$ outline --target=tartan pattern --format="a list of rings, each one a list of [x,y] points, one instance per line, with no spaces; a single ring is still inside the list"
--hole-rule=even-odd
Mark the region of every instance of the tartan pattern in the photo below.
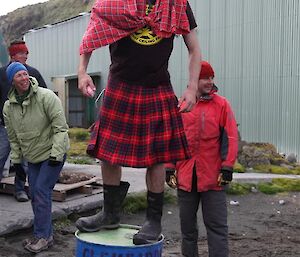
[[[129,86],[122,82],[110,81],[106,89],[99,117],[95,124],[87,151],[89,155],[114,165],[140,168],[153,166],[155,164],[173,162],[186,159],[190,157],[181,117],[177,105],[177,99],[170,84],[161,85],[157,87]]]
[[[154,7],[150,14],[146,17],[146,0],[96,0],[93,6],[89,23],[86,31],[83,37],[80,47],[80,54],[92,52],[94,50],[98,48],[115,42],[133,33],[147,25],[151,27],[153,32],[160,37],[166,38],[170,37],[174,34],[187,34],[190,30],[189,23],[186,11],[187,0],[156,0]]]

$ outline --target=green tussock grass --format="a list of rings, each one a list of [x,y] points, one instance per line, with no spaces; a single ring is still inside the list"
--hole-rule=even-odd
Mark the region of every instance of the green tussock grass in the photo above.
[[[276,178],[278,179],[273,179],[272,182],[268,183],[259,183],[258,186],[258,190],[266,194],[274,194],[282,192],[299,192],[300,190],[300,180],[298,179],[292,179],[280,178]]]
[[[255,171],[260,172],[276,174],[289,174],[300,175],[300,168],[299,166],[292,169],[286,168],[288,167],[284,167],[273,165],[259,165],[254,167]]]
[[[277,178],[276,179],[272,179],[272,182],[262,182],[257,184],[257,185],[246,183],[241,184],[239,183],[231,183],[227,189],[226,190],[227,193],[231,195],[243,195],[247,194],[251,192],[251,188],[254,187],[259,191],[265,194],[274,194],[284,192],[300,192],[300,179],[299,179]]]
[[[68,152],[68,157],[69,155],[68,161],[72,163],[79,164],[90,164],[92,163],[92,159],[87,156],[86,150],[88,145],[88,141],[90,137],[90,133],[87,129],[79,128],[72,128],[69,130],[70,144],[70,148]]]
[[[88,143],[87,142],[83,142],[71,141],[70,144],[70,148],[68,152],[68,155],[71,156],[87,156],[86,151]]]
[[[92,158],[86,156],[85,158],[85,156],[81,157],[83,156],[80,156],[76,157],[68,157],[67,160],[68,163],[79,164],[83,164],[90,165],[94,163]]]
[[[72,222],[71,221],[71,220],[67,218],[69,217],[64,217],[62,218],[61,218],[57,220],[54,221],[53,224],[55,230],[59,230],[63,229],[68,226],[70,226]]]
[[[226,188],[226,193],[232,195],[244,195],[249,193],[250,191],[251,193],[251,187],[255,185],[252,184],[244,183],[243,184],[237,183],[231,183],[227,189]]]
[[[236,162],[233,167],[233,172],[238,173],[245,173],[246,169],[244,166],[237,162]]]
[[[89,133],[88,129],[80,128],[72,128],[70,129],[69,130],[69,136],[71,140],[82,141],[87,141],[90,137],[90,131]]]
[[[128,194],[124,201],[123,205],[123,209],[125,213],[129,214],[133,214],[146,209],[147,207],[146,192],[142,192],[140,193]],[[164,204],[172,203],[172,204],[177,202],[177,198],[174,192],[176,191],[169,190],[165,190],[164,199]]]

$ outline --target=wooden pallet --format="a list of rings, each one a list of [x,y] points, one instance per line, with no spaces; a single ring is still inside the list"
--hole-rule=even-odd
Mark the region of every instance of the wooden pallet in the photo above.
[[[102,183],[102,179],[99,177],[94,177],[89,180],[71,184],[66,184],[56,183],[56,184],[53,190],[52,196],[52,200],[62,202],[62,201],[78,199],[79,198],[94,194],[101,193],[103,192]],[[2,179],[0,185],[0,193],[14,194],[14,177],[8,177]],[[25,186],[25,190],[28,190],[28,184],[26,181]]]

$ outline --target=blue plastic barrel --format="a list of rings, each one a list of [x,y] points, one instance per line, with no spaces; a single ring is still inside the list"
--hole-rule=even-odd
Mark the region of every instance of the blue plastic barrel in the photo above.
[[[136,226],[128,225],[121,225],[118,229],[112,230],[103,230],[96,232],[87,233],[78,231],[75,234],[77,242],[76,243],[76,257],[161,257],[162,255],[163,242],[164,238],[162,234],[160,239],[152,244],[142,245],[137,246],[133,244],[132,239],[134,234],[137,233],[140,227]]]

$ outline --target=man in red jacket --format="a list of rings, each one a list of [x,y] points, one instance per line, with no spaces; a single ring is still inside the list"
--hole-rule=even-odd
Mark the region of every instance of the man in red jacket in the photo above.
[[[238,139],[237,126],[233,112],[228,101],[223,97],[217,94],[217,88],[214,84],[214,70],[208,62],[202,61],[201,71],[199,76],[197,102],[191,112],[182,114],[184,127],[192,157],[191,159],[176,162],[176,168],[172,165],[167,165],[167,179],[170,179],[170,173],[176,169],[177,175],[178,199],[180,211],[180,216],[182,236],[182,254],[186,257],[198,257],[198,250],[197,243],[198,237],[197,214],[200,201],[202,206],[202,213],[204,222],[207,232],[207,236],[209,252],[209,257],[228,257],[228,235],[227,216],[226,195],[224,188],[232,179],[232,168],[236,160],[238,147]]]

